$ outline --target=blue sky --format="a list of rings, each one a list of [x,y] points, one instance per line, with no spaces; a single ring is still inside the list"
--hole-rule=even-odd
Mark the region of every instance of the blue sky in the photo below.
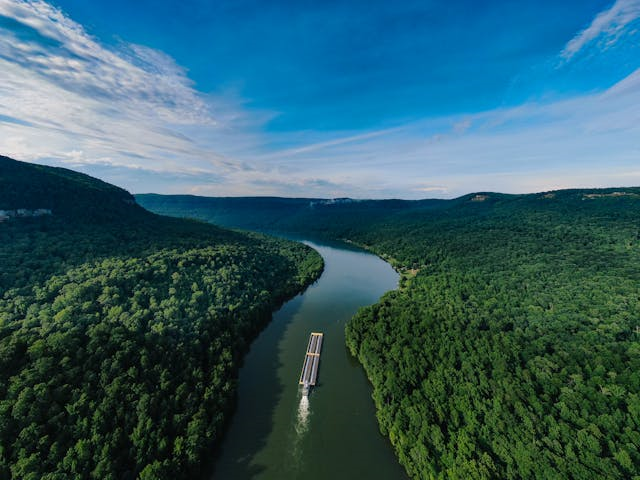
[[[451,197],[474,191],[528,192],[567,187],[640,185],[640,0],[535,2],[497,1],[418,2],[360,1],[172,1],[0,0],[0,152],[22,160],[74,168],[138,192],[184,193],[219,195],[348,196],[374,198]]]

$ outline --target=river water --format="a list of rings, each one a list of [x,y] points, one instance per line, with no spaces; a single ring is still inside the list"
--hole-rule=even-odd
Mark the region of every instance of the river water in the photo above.
[[[288,302],[275,314],[272,321],[253,343],[240,372],[238,391],[238,406],[215,463],[214,480],[272,479],[339,480],[345,479],[390,480],[408,478],[394,455],[388,440],[379,433],[370,387],[362,367],[349,354],[344,341],[344,325],[359,308],[376,302],[383,293],[397,287],[398,275],[389,265],[374,255],[348,248],[305,242],[321,254],[325,262],[325,270],[320,279],[305,292]],[[308,399],[302,398],[298,382],[309,336],[312,331],[324,333],[324,338],[317,386],[312,389]]]

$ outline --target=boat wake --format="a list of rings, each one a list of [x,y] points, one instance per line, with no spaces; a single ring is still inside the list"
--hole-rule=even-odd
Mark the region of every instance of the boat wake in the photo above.
[[[309,400],[307,396],[302,396],[298,408],[297,417],[297,421],[295,429],[298,436],[302,436],[308,430],[309,422],[310,409],[309,404]]]
[[[289,467],[294,471],[302,471],[304,467],[304,454],[302,446],[302,441],[309,427],[310,406],[308,397],[303,395],[300,399],[296,419],[293,436],[290,450],[291,460]]]

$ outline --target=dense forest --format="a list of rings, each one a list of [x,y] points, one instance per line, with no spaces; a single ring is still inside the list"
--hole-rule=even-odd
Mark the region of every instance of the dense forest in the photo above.
[[[362,362],[371,381],[381,431],[387,435],[411,478],[604,479],[640,479],[640,189],[606,189],[602,190],[569,190],[527,195],[473,194],[449,201],[323,202],[308,199],[289,206],[285,200],[279,217],[269,213],[262,199],[255,199],[257,213],[250,221],[264,229],[276,229],[351,241],[382,256],[403,273],[400,289],[384,296],[378,304],[362,310],[347,326],[348,349]],[[216,201],[191,199],[182,214],[206,219],[216,214]],[[224,217],[229,225],[247,225],[243,213],[233,216],[232,200],[225,199]],[[180,215],[179,203],[166,196],[161,207]]]
[[[142,209],[126,191],[69,170],[30,165],[0,156],[0,232],[0,478],[13,480],[70,479],[143,479],[194,478],[221,434],[233,406],[238,368],[251,340],[270,319],[273,308],[312,282],[322,272],[322,257],[305,245],[255,234],[232,232],[205,223],[157,216]],[[46,215],[32,216],[35,210],[46,210]]]

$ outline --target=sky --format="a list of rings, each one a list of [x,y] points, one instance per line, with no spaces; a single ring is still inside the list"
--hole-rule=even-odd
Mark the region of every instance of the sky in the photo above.
[[[24,161],[71,168],[119,185],[134,193],[183,193],[212,196],[274,195],[300,197],[413,198],[450,198],[476,191],[522,193],[574,187],[640,186],[640,0],[439,1],[178,0],[0,0],[0,153]]]

